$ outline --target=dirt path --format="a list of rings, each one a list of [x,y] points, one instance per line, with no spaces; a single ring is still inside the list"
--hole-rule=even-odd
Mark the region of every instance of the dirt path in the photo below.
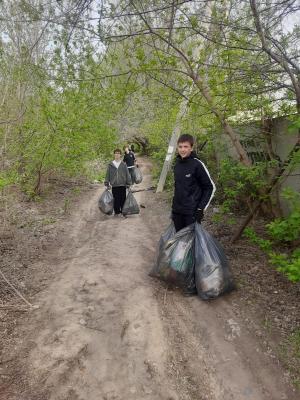
[[[297,396],[287,382],[282,371],[273,358],[266,352],[246,326],[243,321],[233,294],[213,302],[204,302],[196,298],[185,298],[177,291],[168,290],[164,285],[151,279],[148,274],[154,259],[157,240],[168,222],[167,214],[153,194],[143,192],[136,195],[139,201],[146,205],[140,216],[132,216],[127,219],[101,216],[96,202],[102,188],[94,191],[88,203],[82,204],[72,221],[58,254],[52,254],[51,258],[57,269],[57,279],[35,300],[41,307],[32,314],[29,321],[31,327],[24,331],[24,341],[20,348],[20,354],[26,354],[23,370],[27,384],[21,392],[16,389],[8,390],[0,396],[4,400],[151,400],[230,400],[284,400],[296,400]],[[145,176],[143,186],[149,186],[151,177],[146,174],[150,166],[144,163],[143,168]]]

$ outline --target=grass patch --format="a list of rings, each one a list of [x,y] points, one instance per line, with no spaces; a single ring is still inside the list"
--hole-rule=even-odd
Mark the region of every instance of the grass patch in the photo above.
[[[300,328],[291,333],[289,336],[280,346],[279,352],[280,358],[290,372],[293,384],[300,390]]]

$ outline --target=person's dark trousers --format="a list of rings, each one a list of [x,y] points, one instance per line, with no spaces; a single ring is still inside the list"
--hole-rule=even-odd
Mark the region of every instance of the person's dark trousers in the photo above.
[[[182,229],[189,225],[190,225],[195,222],[195,218],[194,215],[177,214],[173,212],[172,215],[172,219],[174,223],[176,231],[177,232]]]
[[[115,214],[120,214],[124,205],[126,198],[126,186],[121,186],[117,187],[112,187],[112,192],[114,199],[114,210]]]
[[[134,173],[135,167],[131,167],[133,168],[128,168],[129,173],[130,173],[132,184],[136,183],[135,182],[135,175]]]

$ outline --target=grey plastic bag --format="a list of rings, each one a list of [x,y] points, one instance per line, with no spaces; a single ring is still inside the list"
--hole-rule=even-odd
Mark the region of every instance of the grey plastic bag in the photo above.
[[[150,276],[156,277],[162,280],[182,288],[191,289],[195,288],[194,273],[194,227],[192,224],[176,233],[173,222],[161,237],[159,243],[159,253],[157,258],[157,262],[150,274]]]
[[[129,190],[127,195],[126,200],[122,209],[122,213],[124,216],[128,215],[139,214],[140,210],[139,206],[131,190]]]
[[[160,238],[158,248],[159,246],[159,251],[162,250],[163,247],[169,239],[170,240],[176,233],[175,225],[172,221],[171,223],[168,227],[166,231],[162,234]]]
[[[200,224],[196,223],[195,226],[195,276],[197,292],[200,297],[205,300],[215,298],[234,289],[234,282],[229,268],[229,264],[223,249],[216,239],[213,238]]]
[[[152,269],[149,274],[149,276],[153,277],[160,278],[160,268],[159,257],[161,257],[165,244],[166,246],[167,241],[171,239],[176,233],[176,230],[173,222],[171,222],[167,229],[161,236],[158,245],[157,261],[153,268]]]
[[[143,178],[142,173],[140,169],[141,168],[135,167],[134,170],[134,183],[138,184],[142,182]]]
[[[114,199],[112,194],[108,188],[102,193],[98,201],[98,206],[101,211],[105,214],[110,215],[113,213]]]

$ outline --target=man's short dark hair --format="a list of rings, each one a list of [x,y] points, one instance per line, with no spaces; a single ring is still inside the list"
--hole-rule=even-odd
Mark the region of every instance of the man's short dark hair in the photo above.
[[[192,135],[188,134],[182,134],[178,139],[177,144],[185,142],[189,142],[192,147],[193,147],[194,143],[194,137]]]
[[[114,154],[117,153],[123,154],[122,153],[120,149],[115,149],[114,152]]]

